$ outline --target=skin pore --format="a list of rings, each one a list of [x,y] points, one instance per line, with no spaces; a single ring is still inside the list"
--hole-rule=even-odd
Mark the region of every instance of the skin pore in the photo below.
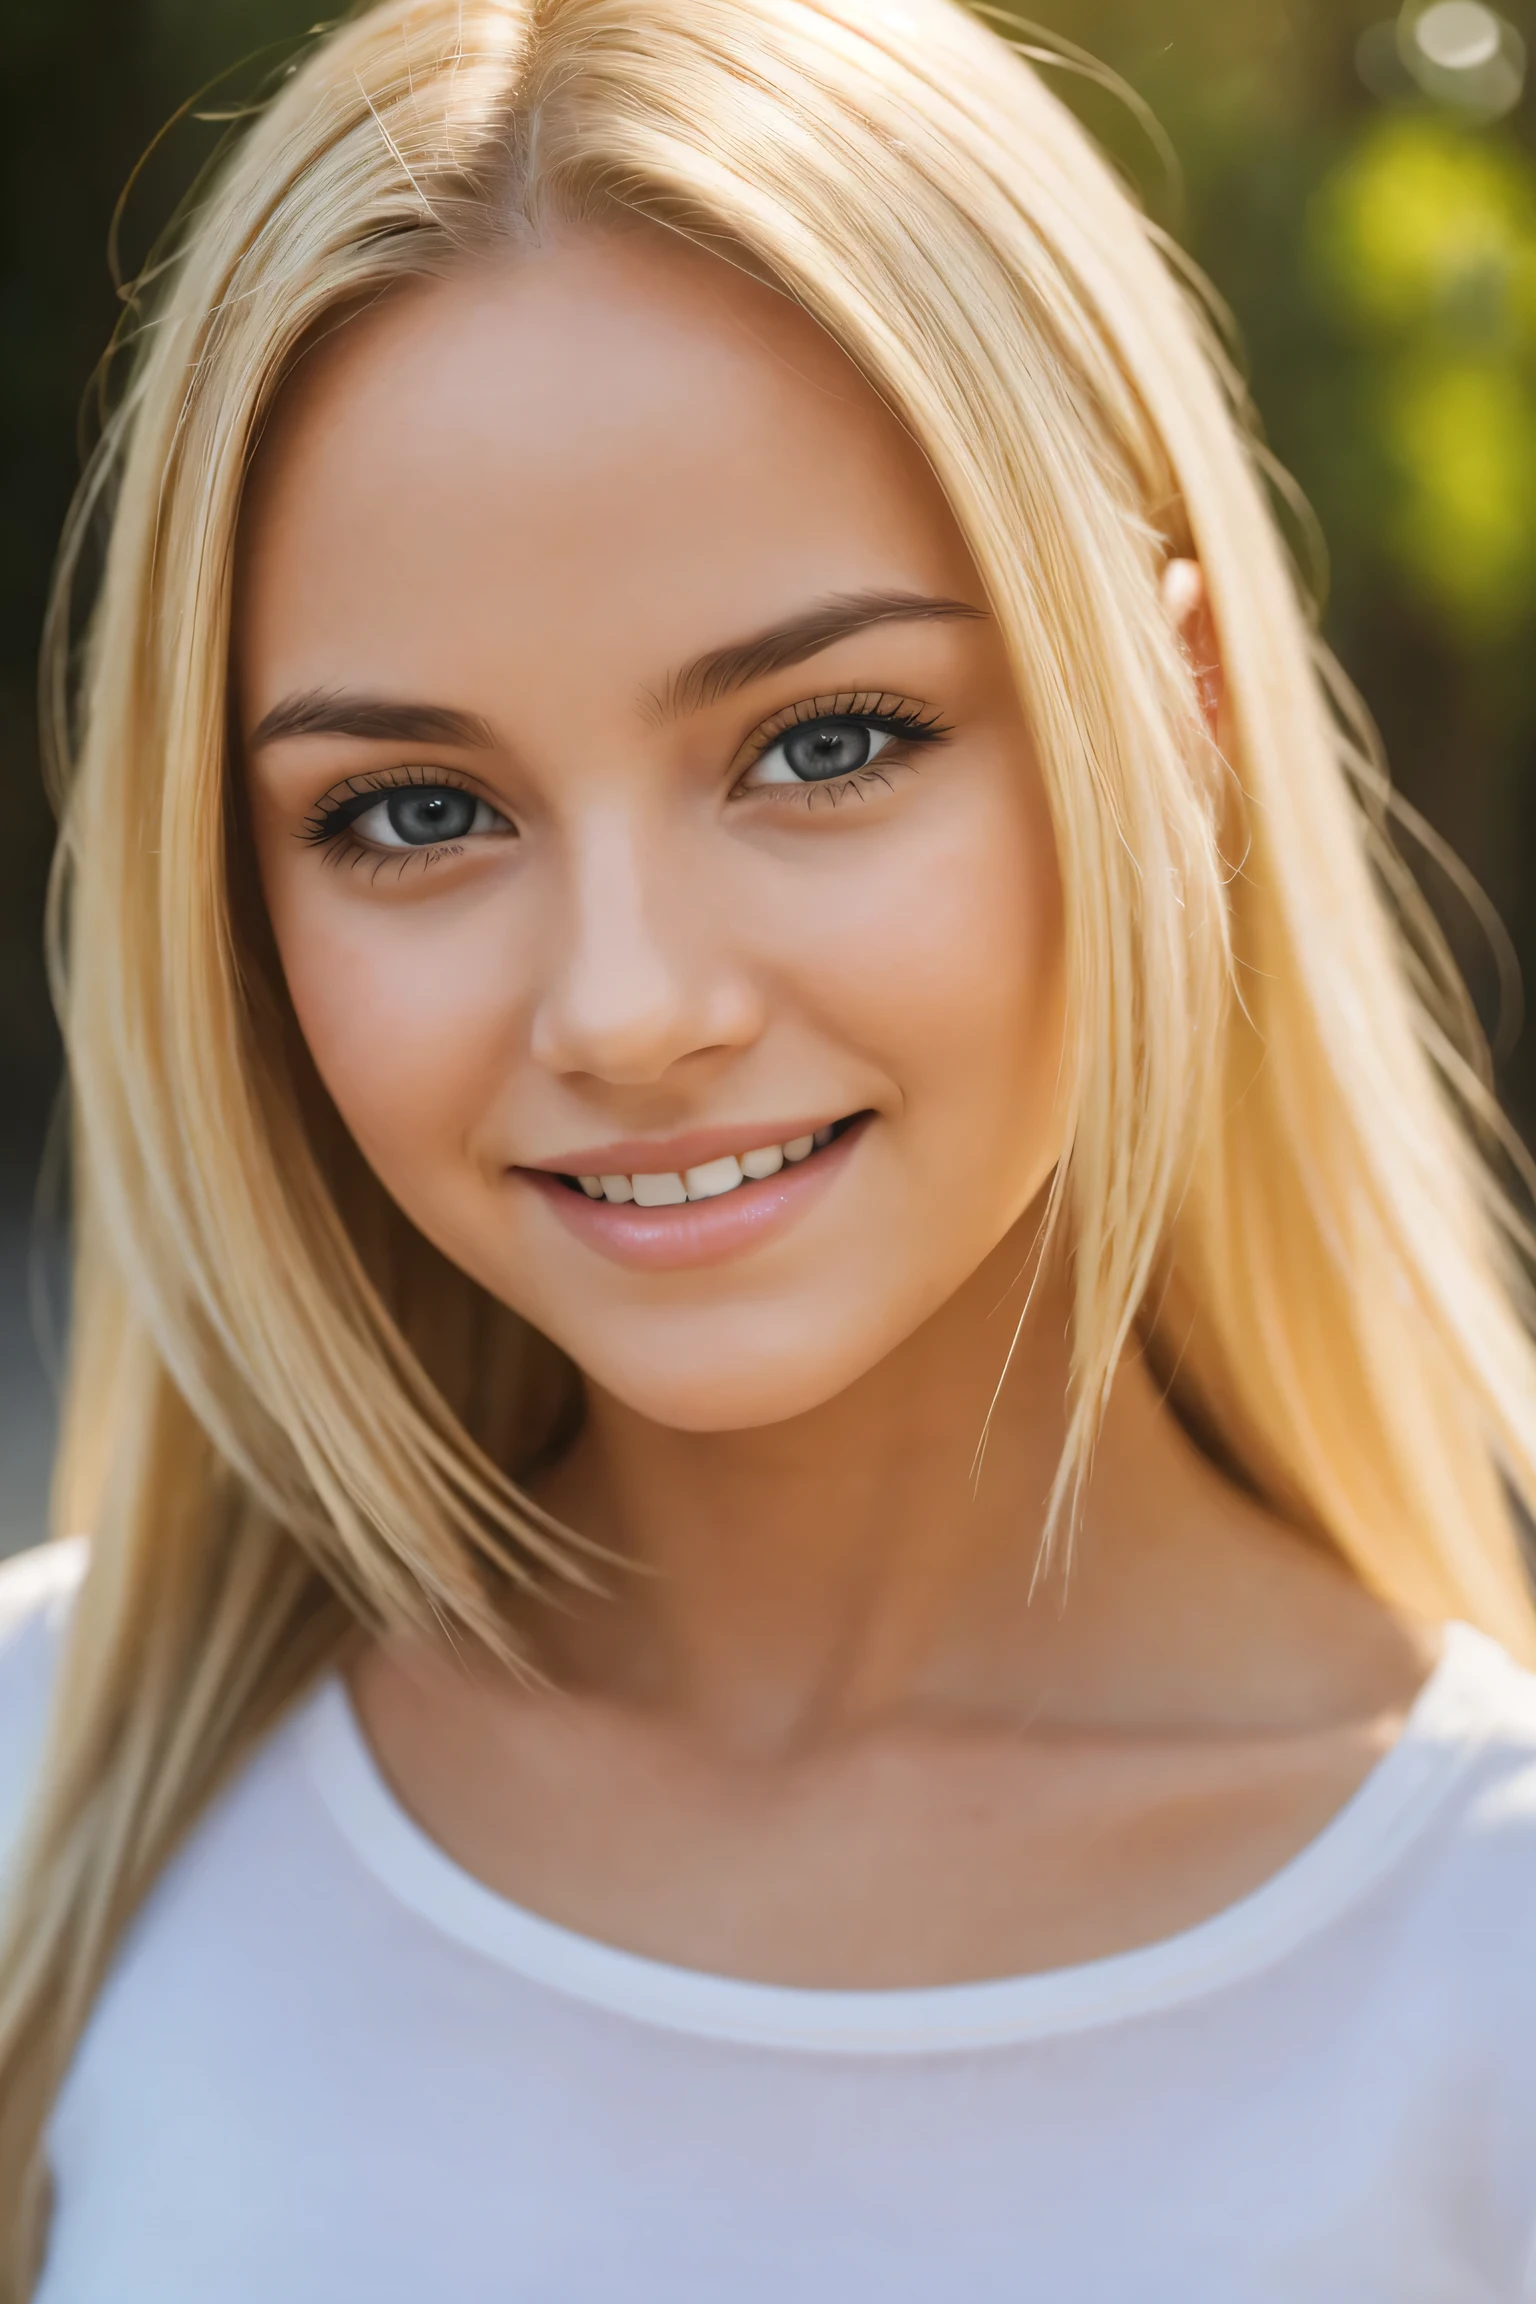
[[[1003,645],[954,521],[922,455],[837,348],[792,303],[666,234],[586,229],[393,296],[329,336],[290,384],[262,450],[245,521],[235,650],[254,839],[285,978],[320,1075],[384,1187],[445,1254],[556,1341],[585,1374],[587,1417],[540,1499],[623,1559],[603,1596],[552,1603],[529,1626],[543,1687],[418,1641],[375,1645],[352,1675],[360,1721],[399,1796],[446,1851],[495,1889],[563,1924],[656,1958],[770,1982],[879,1988],[1019,1973],[1124,1950],[1196,1923],[1261,1883],[1322,1828],[1391,1741],[1434,1653],[1325,1554],[1232,1490],[1190,1445],[1134,1357],[1116,1386],[1072,1563],[1035,1578],[1043,1505],[1062,1440],[1067,1296],[1058,1265],[1036,1271],[1036,1228],[1062,1138],[1062,896],[1044,791]],[[730,1159],[833,1130],[807,1157],[679,1206],[691,1172],[730,1186]],[[1197,571],[1181,563],[1167,597],[1197,656],[1209,651]]]

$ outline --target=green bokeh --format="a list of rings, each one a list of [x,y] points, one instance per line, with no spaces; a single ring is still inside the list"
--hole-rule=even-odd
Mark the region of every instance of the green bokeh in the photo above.
[[[1363,414],[1373,422],[1387,468],[1379,541],[1383,556],[1468,656],[1499,649],[1529,624],[1536,604],[1536,181],[1521,146],[1432,117],[1405,117],[1374,123],[1323,182],[1309,209],[1305,246],[1318,293],[1364,347]]]

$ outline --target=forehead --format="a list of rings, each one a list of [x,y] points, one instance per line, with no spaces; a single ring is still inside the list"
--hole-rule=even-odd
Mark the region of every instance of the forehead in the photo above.
[[[567,642],[574,622],[601,635],[617,670],[637,675],[833,593],[877,586],[961,592],[970,561],[925,458],[846,356],[792,301],[659,229],[575,234],[444,280],[413,285],[337,330],[311,353],[281,399],[253,476],[242,533],[241,650],[259,680],[269,663],[281,681],[398,680],[401,660],[431,653],[442,676],[481,684],[487,650],[532,655]]]

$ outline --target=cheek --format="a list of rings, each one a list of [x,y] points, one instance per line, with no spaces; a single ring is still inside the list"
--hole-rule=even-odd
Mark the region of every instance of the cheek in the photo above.
[[[869,1049],[898,1088],[915,1158],[960,1168],[1017,1209],[1028,1202],[1058,1156],[1060,1089],[1065,1018],[1062,906],[1053,835],[1038,783],[1014,761],[999,759],[992,773],[978,774],[904,831],[875,871],[849,876],[824,911],[810,998],[821,997],[848,1039]]]
[[[446,1160],[462,1161],[464,1143],[504,1073],[517,1030],[518,955],[506,950],[506,923],[485,903],[353,904],[327,873],[309,872],[298,886],[268,883],[269,907],[294,1011],[321,1078],[364,1155],[386,1183],[409,1199],[412,1179],[424,1179]]]

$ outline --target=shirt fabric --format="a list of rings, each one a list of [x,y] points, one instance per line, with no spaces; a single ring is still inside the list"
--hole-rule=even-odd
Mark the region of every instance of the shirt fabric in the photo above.
[[[1456,1626],[1399,1742],[1325,1831],[1257,1893],[1171,1940],[1064,1970],[954,1988],[857,1992],[772,1987],[679,1970],[590,1941],[521,1910],[459,1869],[409,1818],[381,1777],[336,1677],[279,1725],[187,1841],[132,1926],[89,2023],[50,2126],[55,2213],[37,2304],[867,2304],[1488,2304],[1536,2297],[1536,1682],[1479,1633]],[[83,1556],[61,1545],[0,1569],[0,1845],[13,1831],[35,1761],[61,1623]]]

